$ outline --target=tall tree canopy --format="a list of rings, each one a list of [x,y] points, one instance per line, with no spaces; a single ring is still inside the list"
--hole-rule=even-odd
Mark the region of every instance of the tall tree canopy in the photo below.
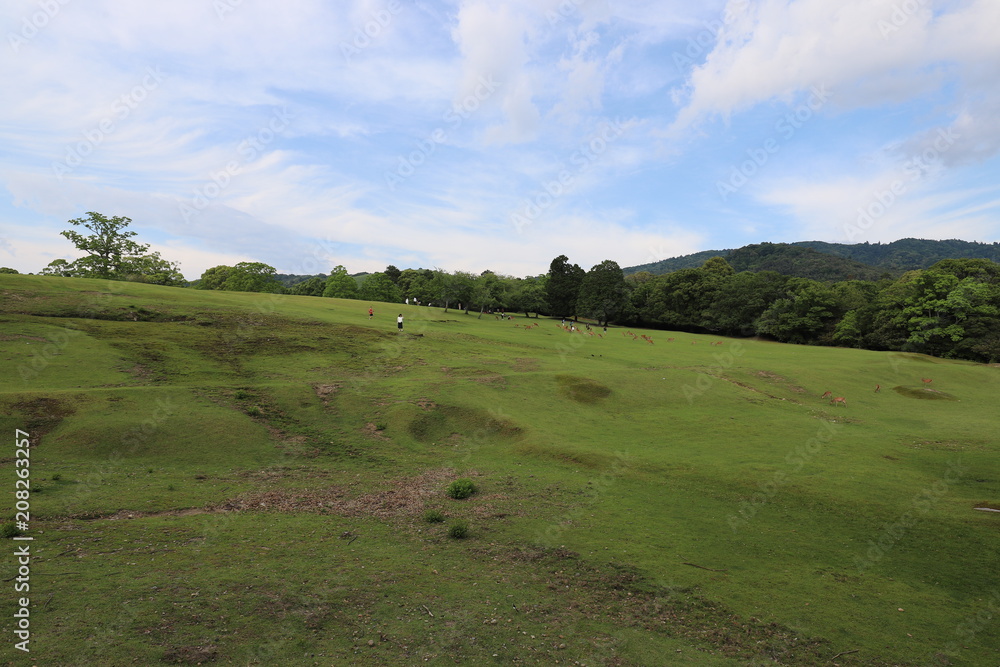
[[[621,313],[627,302],[627,287],[622,270],[618,264],[611,260],[606,260],[591,268],[584,276],[580,284],[577,311],[586,316],[592,317],[598,320],[599,325],[604,325]]]
[[[284,289],[280,282],[275,278],[276,269],[266,264],[258,262],[241,262],[232,267],[223,265],[208,268],[202,275],[197,287],[203,289],[233,291],[281,293]]]
[[[322,296],[326,297],[352,299],[359,298],[357,281],[353,277],[349,275],[346,268],[340,264],[334,267],[326,281]]]
[[[553,259],[550,265],[546,287],[546,300],[553,316],[566,317],[575,315],[580,288],[585,272],[579,265],[570,264],[567,255],[561,255]]]

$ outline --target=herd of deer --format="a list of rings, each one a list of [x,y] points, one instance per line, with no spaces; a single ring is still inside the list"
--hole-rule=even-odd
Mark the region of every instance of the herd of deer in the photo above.
[[[834,397],[831,391],[827,391],[820,398],[825,399],[830,398],[830,405],[842,405],[846,407],[846,397]],[[924,384],[930,384],[934,380],[930,378],[920,378]],[[879,393],[881,389],[881,385],[877,383],[873,393]]]

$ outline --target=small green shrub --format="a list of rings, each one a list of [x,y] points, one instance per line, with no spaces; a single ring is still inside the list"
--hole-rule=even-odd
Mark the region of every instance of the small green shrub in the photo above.
[[[57,481],[61,480],[61,474],[57,473],[51,476],[51,480],[53,481]]]
[[[175,485],[171,484],[170,483],[167,487],[167,490],[170,491],[175,491],[176,489]]]
[[[469,533],[468,522],[461,520],[454,523],[449,527],[448,536],[454,539],[463,539],[467,537]]]
[[[246,414],[252,417],[259,417],[263,414],[261,409],[257,406],[251,406],[246,410]]]
[[[452,498],[457,499],[464,499],[476,493],[477,489],[474,483],[469,478],[463,478],[452,481],[446,489],[447,494]]]
[[[380,431],[384,431],[387,427],[387,423],[385,422],[378,422],[375,424],[376,430]]]
[[[249,392],[241,389],[235,391],[233,395],[235,399],[240,400],[245,400],[251,398],[252,394]]]
[[[10,538],[22,535],[22,531],[17,528],[14,522],[5,522],[0,528],[0,538]]]
[[[438,510],[430,509],[425,511],[423,516],[424,520],[428,523],[440,523],[444,521],[445,517],[443,513]]]

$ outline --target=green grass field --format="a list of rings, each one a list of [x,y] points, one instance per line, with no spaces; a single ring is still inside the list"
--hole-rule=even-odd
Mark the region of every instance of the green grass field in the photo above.
[[[370,322],[367,302],[180,289],[93,280],[0,275],[0,419],[9,444],[1,464],[9,501],[3,520],[14,519],[14,429],[30,432],[31,654],[14,650],[12,611],[3,617],[9,664],[82,665],[229,664],[235,665],[450,664],[721,665],[1000,665],[1000,514],[974,508],[1000,508],[997,409],[1000,368],[907,354],[799,346],[647,330],[653,344],[612,327],[602,336],[568,332],[546,318],[504,320],[421,307],[377,303]],[[16,605],[14,541],[7,540],[5,608]],[[470,478],[479,490],[466,500],[451,499],[444,489],[457,478]],[[469,525],[465,539],[448,537],[454,523]],[[845,407],[819,397],[826,391],[847,399]],[[397,333],[395,315],[406,316],[405,330]],[[445,520],[426,521],[429,509]]]

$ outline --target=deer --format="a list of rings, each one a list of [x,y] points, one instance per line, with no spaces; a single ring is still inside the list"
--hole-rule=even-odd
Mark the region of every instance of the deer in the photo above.
[[[881,384],[877,384],[875,389],[874,392],[875,393],[879,393],[881,388],[880,385]]]
[[[832,392],[830,391],[826,391],[821,397],[821,399],[832,398]]]
[[[831,400],[831,405],[842,405],[846,408],[846,398],[842,397],[836,397]]]
[[[929,378],[921,378],[922,382],[926,384],[928,384],[932,382],[933,380]]]

